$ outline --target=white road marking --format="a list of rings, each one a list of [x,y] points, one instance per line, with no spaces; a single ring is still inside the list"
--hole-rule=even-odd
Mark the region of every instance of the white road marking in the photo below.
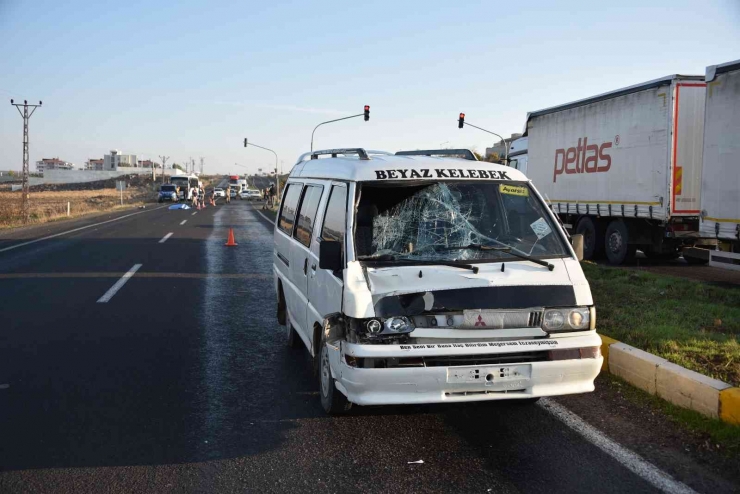
[[[196,212],[194,212],[190,215],[193,216],[197,214],[197,210]]]
[[[169,232],[171,233],[166,234],[158,243],[162,244],[163,243],[169,238],[173,235],[173,232]]]
[[[180,224],[180,225],[184,225],[187,221],[188,220],[183,220]]]
[[[127,282],[142,266],[142,264],[135,264],[132,268],[119,279],[100,299],[97,300],[97,303],[107,303]]]
[[[269,219],[269,218],[258,210],[256,208],[252,207],[252,209],[268,221],[268,222],[273,223],[274,223],[274,221]]]
[[[675,479],[633,452],[610,439],[595,428],[584,421],[578,416],[559,404],[549,399],[543,398],[537,405],[556,417],[571,429],[578,433],[591,443],[609,455],[629,470],[655,487],[665,492],[676,493],[697,494],[694,490],[685,484]]]
[[[0,253],[18,248],[46,240],[65,235],[90,228],[121,220],[129,217],[164,208],[165,206],[160,206],[162,207],[154,208],[149,210],[141,211],[98,223],[81,227],[63,232],[55,234],[25,242],[1,249],[0,248]]]

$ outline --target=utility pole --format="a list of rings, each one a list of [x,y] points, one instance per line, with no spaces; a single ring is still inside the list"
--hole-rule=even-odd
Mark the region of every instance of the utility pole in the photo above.
[[[200,175],[203,175],[204,167],[204,158],[202,157],[200,157]]]
[[[21,115],[24,121],[23,140],[23,157],[22,180],[22,198],[21,215],[24,223],[28,223],[30,215],[29,192],[29,147],[28,124],[29,119],[38,107],[43,106],[40,100],[38,105],[28,105],[27,100],[21,105],[20,103],[16,104],[13,99],[10,99],[11,105],[15,106]],[[31,112],[28,111],[29,107],[32,108]],[[21,106],[24,108],[21,113]]]
[[[245,149],[248,145],[271,152],[275,155],[275,178],[276,192],[276,196],[279,201],[280,198],[280,186],[278,170],[278,155],[271,149],[257,145],[253,143],[249,142],[247,138],[244,138],[244,145]]]
[[[164,156],[160,155],[160,159],[162,162],[162,182],[164,185],[165,181],[165,165],[166,161],[170,158],[168,156]]]
[[[509,145],[505,139],[500,135],[496,133],[482,128],[469,123],[465,121],[465,114],[460,112],[458,122],[458,128],[462,129],[464,125],[466,125],[496,136],[503,142],[505,151],[505,155],[503,164],[506,166],[509,166],[509,161],[508,157],[509,151]]]
[[[311,145],[310,150],[312,154],[313,148],[314,135],[317,128],[321,126],[326,124],[345,120],[357,117],[364,116],[364,120],[367,121],[369,120],[370,106],[366,105],[364,107],[364,112],[359,114],[327,121],[323,122],[319,124],[313,129],[311,139]]]

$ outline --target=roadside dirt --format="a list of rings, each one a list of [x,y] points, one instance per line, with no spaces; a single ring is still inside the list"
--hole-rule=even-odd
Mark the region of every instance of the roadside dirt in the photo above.
[[[738,492],[740,488],[740,452],[725,451],[707,435],[694,432],[669,417],[648,400],[643,400],[626,384],[608,375],[602,374],[597,378],[595,393],[560,397],[557,401],[611,438],[667,472],[679,480],[703,478],[706,484],[690,486],[703,492]]]
[[[671,261],[666,261],[650,260],[643,256],[636,258],[633,264],[623,267],[627,269],[641,270],[654,273],[685,278],[705,282],[740,287],[740,271],[736,271],[707,266],[708,265],[691,265],[687,263],[681,258]]]

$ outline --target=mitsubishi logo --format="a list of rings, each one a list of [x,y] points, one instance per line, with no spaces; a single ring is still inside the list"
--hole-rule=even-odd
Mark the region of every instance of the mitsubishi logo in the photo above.
[[[486,325],[484,321],[483,320],[481,315],[479,315],[477,320],[475,323],[475,327],[483,326],[485,327]]]

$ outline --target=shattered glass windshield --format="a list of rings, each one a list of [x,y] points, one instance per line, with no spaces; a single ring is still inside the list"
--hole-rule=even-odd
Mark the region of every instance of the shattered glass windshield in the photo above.
[[[358,259],[365,260],[379,259],[433,261],[469,261],[495,259],[517,260],[509,252],[540,258],[564,256],[568,251],[547,214],[544,206],[525,182],[470,182],[450,181],[417,185],[389,186],[376,186],[363,184],[355,222],[355,242]]]

